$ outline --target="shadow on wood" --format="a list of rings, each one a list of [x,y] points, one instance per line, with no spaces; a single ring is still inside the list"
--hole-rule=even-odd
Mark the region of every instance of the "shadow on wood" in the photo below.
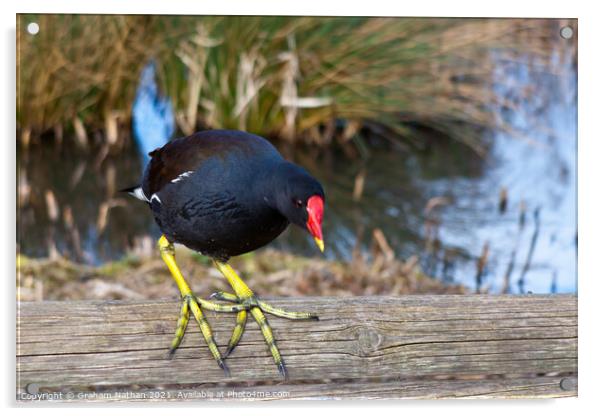
[[[547,397],[575,396],[577,392],[577,298],[573,295],[494,296],[490,295],[415,295],[399,297],[308,298],[270,299],[272,305],[293,310],[318,312],[321,321],[294,322],[272,317],[270,322],[289,371],[290,381],[281,380],[256,324],[251,320],[240,344],[227,361],[232,374],[228,380],[214,362],[194,322],[190,323],[184,341],[172,360],[166,359],[179,311],[179,303],[175,301],[123,302],[50,302],[18,304],[17,335],[17,400],[31,400],[31,392],[51,399],[84,401],[333,398]],[[235,315],[206,312],[220,348],[223,352],[234,324]]]

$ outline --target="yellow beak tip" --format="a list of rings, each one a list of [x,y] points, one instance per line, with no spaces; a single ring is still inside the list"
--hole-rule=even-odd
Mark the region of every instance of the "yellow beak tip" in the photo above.
[[[322,253],[324,252],[324,244],[323,240],[322,240],[318,238],[314,238],[316,244]]]

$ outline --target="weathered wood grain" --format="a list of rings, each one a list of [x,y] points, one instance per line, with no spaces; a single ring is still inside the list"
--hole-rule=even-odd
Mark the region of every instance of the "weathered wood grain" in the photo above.
[[[17,335],[17,398],[27,400],[26,391],[72,393],[76,400],[102,401],[139,400],[188,400],[211,399],[239,399],[312,398],[557,397],[576,395],[577,356],[577,298],[572,295],[493,296],[489,295],[416,295],[400,297],[306,298],[270,300],[273,305],[293,310],[316,311],[321,316],[318,322],[294,322],[272,317],[270,321],[289,370],[290,381],[281,380],[255,323],[250,320],[240,345],[227,360],[232,376],[228,380],[213,361],[196,326],[191,322],[183,343],[172,360],[165,359],[179,311],[178,301],[126,302],[51,302],[18,304]],[[215,332],[218,344],[224,351],[234,322],[234,315],[208,312],[208,318]],[[138,396],[116,395],[117,391],[137,392]],[[93,391],[84,397],[78,392]]]

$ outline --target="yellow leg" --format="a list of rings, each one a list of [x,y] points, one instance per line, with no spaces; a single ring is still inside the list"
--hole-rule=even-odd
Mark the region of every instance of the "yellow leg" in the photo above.
[[[189,320],[189,315],[191,311],[197,322],[210,351],[217,363],[224,371],[227,376],[229,376],[229,371],[217,346],[210,327],[200,307],[221,312],[237,312],[245,308],[239,305],[230,306],[216,304],[212,302],[201,300],[194,296],[189,286],[182,275],[175,259],[175,251],[172,243],[170,243],[164,235],[159,239],[158,244],[162,258],[167,265],[180,291],[183,301],[174,338],[171,344],[169,354],[171,358],[181,343]]]
[[[215,265],[228,281],[235,293],[235,295],[222,292],[218,292],[212,295],[212,298],[229,301],[236,302],[247,307],[255,320],[258,323],[267,345],[281,375],[286,379],[287,375],[286,367],[275,341],[271,328],[268,323],[267,319],[262,311],[290,319],[317,319],[316,314],[293,312],[288,312],[281,309],[272,307],[264,302],[259,300],[251,290],[228,264],[214,261]],[[242,311],[238,313],[236,326],[229,343],[227,355],[233,350],[243,334],[247,317]]]

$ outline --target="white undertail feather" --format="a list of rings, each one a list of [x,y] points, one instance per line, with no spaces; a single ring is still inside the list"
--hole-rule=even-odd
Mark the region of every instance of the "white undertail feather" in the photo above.
[[[149,200],[144,193],[142,189],[142,187],[138,187],[127,193],[133,196],[140,200],[147,202],[151,202]]]

